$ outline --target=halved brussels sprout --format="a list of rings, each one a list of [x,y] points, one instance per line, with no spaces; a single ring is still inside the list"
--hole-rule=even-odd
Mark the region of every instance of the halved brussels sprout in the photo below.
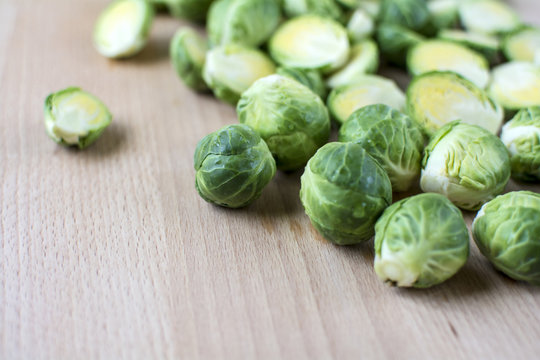
[[[351,114],[358,109],[368,105],[377,104],[385,104],[393,108],[402,111],[405,107],[405,96],[393,80],[375,75],[364,75],[356,79],[354,84],[339,86],[332,90],[327,101],[328,107],[334,120],[341,124],[345,123]]]
[[[325,73],[331,72],[342,66],[347,60],[350,51],[348,35],[344,27],[340,24],[330,19],[315,15],[304,15],[287,21],[279,27],[272,37],[269,43],[269,51],[274,60],[284,66],[319,70]]]
[[[486,93],[469,81],[454,72],[431,72],[419,76],[413,79],[407,91],[407,113],[415,120],[424,126],[426,132],[429,136],[446,124],[454,120],[462,120],[466,123],[477,125],[482,127],[494,134],[498,132],[503,121],[504,113],[502,109],[488,97]]]
[[[421,31],[427,25],[430,18],[430,14],[425,0],[382,0],[379,16],[379,22],[402,26],[415,31]]]
[[[377,30],[377,39],[381,53],[388,61],[399,66],[405,66],[407,54],[410,48],[424,40],[423,36],[412,31],[402,26],[389,24],[381,24]]]
[[[186,19],[201,22],[205,22],[208,11],[213,1],[214,0],[161,0],[166,4],[169,9],[169,11],[173,16]]]
[[[425,153],[422,165],[423,168],[420,183],[423,192],[434,192],[442,194],[449,198],[454,204],[466,210],[476,210],[503,191],[510,177],[510,159],[506,148],[499,138],[479,126],[467,124],[458,120],[444,126],[436,132],[425,149]]]
[[[444,196],[437,194],[418,194],[395,203],[386,209],[376,224],[375,231],[375,272],[382,281],[397,286],[404,287],[427,288],[441,283],[453,276],[466,263],[469,253],[469,234],[464,220],[460,210],[456,207]]]
[[[207,42],[194,29],[187,27],[183,27],[178,30],[171,41],[170,48],[170,53],[171,61],[178,75],[185,84],[196,91],[203,91],[208,89],[202,77],[202,73],[208,48]]]
[[[539,239],[540,229],[540,194],[527,191],[518,191],[499,196],[482,207],[473,222],[472,229],[473,237],[481,252],[496,268],[515,280],[525,281],[535,285],[540,285],[540,243]]]
[[[250,48],[236,44],[229,44],[217,47],[208,51],[203,71],[203,77],[206,83],[213,91],[216,96],[224,101],[235,105],[239,99],[241,94],[245,91],[258,79],[275,73],[275,65],[264,53],[256,49]]]
[[[308,14],[314,14],[331,18],[340,21],[343,17],[343,11],[334,0],[282,0],[283,4],[283,9],[286,16],[290,18]]]
[[[407,61],[408,69],[411,75],[416,76],[433,71],[452,71],[462,76],[481,88],[485,88],[489,81],[489,65],[487,61],[484,57],[472,50],[466,47],[453,42],[442,40],[433,39],[422,42],[411,48],[408,54]]]
[[[254,131],[250,127],[245,125],[236,124],[227,126],[204,137],[197,145],[194,157],[194,165],[196,172],[196,188],[202,198],[207,201],[224,207],[237,208],[246,206],[256,200],[261,194],[263,189],[275,175],[276,165],[271,153],[263,139]]]
[[[327,142],[330,134],[330,122],[328,112],[320,97],[305,86],[292,79],[278,75],[272,75],[256,81],[247,91],[243,93],[237,107],[238,118],[241,123],[251,126],[266,142],[276,160],[277,167],[282,170],[294,170],[304,166],[317,149]]]
[[[232,43],[236,43],[248,46],[256,47],[264,43],[272,34],[280,22],[281,12],[278,0],[217,0],[211,7],[208,15],[207,28],[210,40],[215,45],[222,45]]]
[[[461,1],[458,10],[460,19],[463,26],[469,31],[487,34],[497,34],[509,32],[519,27],[522,23],[516,12],[508,5],[501,1],[493,0],[475,0],[473,1]]]
[[[534,63],[540,67],[540,28],[528,27],[524,27],[508,35],[503,42],[503,50],[507,58],[512,61],[524,61]]]
[[[315,93],[322,99],[326,98],[328,91],[325,83],[320,73],[316,70],[293,68],[283,67],[279,67],[276,72],[278,74],[295,80],[311,89]]]
[[[495,36],[478,33],[467,32],[462,30],[452,29],[445,29],[438,32],[438,37],[443,40],[452,41],[465,46],[483,55],[491,64],[495,63],[499,60],[500,40]]]
[[[540,66],[525,62],[510,62],[495,67],[492,72],[492,79],[489,86],[488,91],[491,97],[507,110],[518,110],[527,107],[540,105]]]
[[[104,104],[94,96],[76,87],[70,87],[55,93],[50,94],[45,101],[44,109],[45,125],[47,134],[58,144],[69,146],[76,146],[81,149],[86,148],[95,141],[112,121],[112,115]]]
[[[108,5],[98,18],[94,31],[94,44],[98,52],[102,55],[109,58],[120,58],[132,56],[140,52],[147,42],[151,25],[153,20],[154,14],[153,6],[145,0],[117,0]]]
[[[392,196],[390,181],[386,173],[382,168],[360,145],[353,143],[338,143],[334,142],[325,145],[310,159],[301,178],[300,198],[305,210],[313,225],[325,238],[338,245],[347,245],[360,243],[368,240],[373,236],[375,222],[386,207],[391,204]]]
[[[540,106],[523,109],[518,112],[514,118],[503,126],[501,134],[501,140],[509,150],[512,172],[512,177],[520,180],[534,182],[540,182]]]
[[[354,112],[339,130],[339,142],[353,142],[359,144],[381,165],[388,175],[394,192],[404,191],[410,188],[420,175],[424,138],[420,126],[406,115],[385,105],[379,104],[364,107]]]
[[[375,24],[373,19],[365,10],[358,8],[360,9],[355,10],[347,24],[347,29],[351,42],[354,43],[360,42],[369,37],[373,34],[375,28]]]
[[[453,27],[457,23],[458,17],[458,5],[460,0],[432,0],[427,2],[427,6],[431,17],[430,21],[432,26],[439,30]]]
[[[366,74],[373,73],[377,71],[379,63],[379,54],[377,44],[371,40],[365,40],[356,44],[352,47],[349,61],[340,69],[334,73],[327,79],[326,83],[330,88],[334,88],[340,86],[355,83]]]

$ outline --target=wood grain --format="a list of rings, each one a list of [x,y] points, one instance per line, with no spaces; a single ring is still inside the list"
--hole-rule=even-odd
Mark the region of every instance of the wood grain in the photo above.
[[[182,22],[162,16],[156,18],[149,45],[138,57],[123,61],[108,61],[97,54],[91,46],[91,33],[96,16],[108,1],[30,0],[0,0],[0,359],[156,359],[161,358],[216,359],[256,358],[261,359],[352,359],[365,358],[394,359],[537,358],[540,351],[540,289],[510,280],[495,272],[474,246],[466,267],[447,283],[424,291],[392,289],[379,282],[372,269],[373,257],[372,244],[353,247],[336,247],[323,240],[311,227],[298,198],[300,172],[278,175],[255,204],[243,210],[226,210],[207,204],[198,197],[193,185],[192,155],[197,141],[209,132],[236,121],[234,109],[207,96],[194,94],[179,82],[168,61],[168,41]],[[44,133],[41,104],[48,93],[76,84],[104,99],[115,116],[114,123],[92,147],[82,152],[56,146]],[[540,7],[536,1],[516,0],[511,2],[527,20],[539,22]],[[527,188],[513,182],[508,189]],[[469,224],[474,214],[465,214]]]

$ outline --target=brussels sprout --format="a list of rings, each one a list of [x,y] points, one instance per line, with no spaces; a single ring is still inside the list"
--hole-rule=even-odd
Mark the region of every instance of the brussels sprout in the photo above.
[[[430,14],[431,18],[431,24],[437,29],[444,29],[453,27],[457,23],[458,17],[458,5],[460,0],[432,0],[427,3],[428,10]]]
[[[508,5],[503,2],[494,0],[475,0],[473,1],[461,1],[458,8],[459,16],[462,23],[466,30],[486,34],[498,34],[512,31],[522,24],[517,14]]]
[[[453,42],[442,40],[433,39],[422,42],[410,49],[407,59],[407,64],[409,72],[414,76],[420,75],[432,71],[452,71],[462,76],[481,88],[485,88],[489,80],[489,65],[487,61],[484,57],[472,50],[466,47]]]
[[[331,18],[340,21],[343,17],[343,11],[334,0],[282,0],[284,12],[287,17],[295,17],[308,14],[314,14]]]
[[[405,105],[405,95],[397,86],[393,80],[388,79],[375,75],[364,75],[357,78],[355,83],[347,85],[339,86],[332,90],[328,98],[327,102],[332,118],[340,124],[344,123],[354,111],[368,105],[377,104],[385,104],[400,111],[404,109]]]
[[[512,61],[524,61],[534,63],[540,67],[540,28],[528,27],[523,27],[507,36],[503,43],[503,50],[506,57]]]
[[[94,31],[94,43],[95,47],[100,54],[109,58],[120,58],[132,56],[140,52],[145,45],[148,39],[150,27],[152,23],[154,15],[154,11],[152,5],[145,0],[116,0],[109,5],[101,14],[98,19]]]
[[[413,79],[407,91],[407,112],[414,120],[423,125],[427,134],[431,135],[438,129],[451,121],[460,119],[467,123],[480,126],[495,134],[499,131],[504,117],[504,111],[489,98],[485,92],[466,79],[453,72],[431,72],[419,76]]]
[[[483,206],[474,220],[472,227],[473,237],[481,252],[496,268],[515,280],[525,281],[535,285],[540,285],[540,194],[527,191],[518,191],[499,196]]]
[[[359,3],[357,7],[367,12],[373,19],[377,19],[379,17],[381,6],[381,0],[358,0]]]
[[[379,26],[377,33],[377,39],[381,53],[388,61],[399,66],[405,66],[407,54],[410,48],[424,40],[423,36],[399,25],[383,24]]]
[[[171,41],[170,48],[170,53],[171,61],[178,75],[185,84],[191,88],[198,91],[203,91],[208,89],[203,79],[202,74],[203,68],[208,47],[206,42],[193,28],[185,27],[178,30]]]
[[[214,0],[163,0],[166,4],[169,9],[169,11],[173,16],[186,19],[201,22],[205,22],[208,11],[213,1]]]
[[[47,134],[57,143],[67,146],[76,146],[81,149],[84,149],[95,141],[112,121],[112,116],[106,106],[98,99],[94,96],[76,87],[71,87],[51,94],[46,98],[44,108],[45,126]]]
[[[438,32],[438,37],[443,40],[452,41],[465,46],[481,54],[492,64],[498,62],[499,58],[500,43],[497,37],[490,35],[468,32],[461,30],[449,29],[445,29]]]
[[[391,204],[392,196],[390,180],[385,172],[380,166],[360,145],[353,143],[337,143],[333,142],[325,145],[310,159],[301,178],[301,184],[300,197],[305,210],[313,225],[325,238],[338,245],[347,245],[360,243],[367,240],[373,236],[375,222],[384,209]]]
[[[509,151],[512,171],[512,177],[523,181],[540,182],[540,106],[524,109],[518,112],[514,118],[503,126],[501,134],[501,139]]]
[[[440,193],[446,196],[456,205],[466,210],[476,210],[503,191],[510,177],[510,161],[508,153],[504,145],[499,138],[479,126],[467,124],[457,120],[444,126],[436,132],[425,149],[420,184],[423,191]]]
[[[279,27],[272,37],[269,43],[269,51],[274,60],[284,66],[319,70],[325,73],[331,72],[342,66],[347,60],[350,50],[348,37],[345,28],[340,24],[330,19],[315,15],[304,15],[287,21]]]
[[[277,167],[282,170],[294,170],[304,166],[317,149],[329,140],[330,128],[330,123],[327,109],[321,99],[307,87],[292,79],[278,75],[272,75],[256,81],[247,91],[243,93],[237,107],[238,116],[241,123],[251,126],[266,142],[276,160]]]
[[[315,70],[283,67],[279,67],[276,72],[278,74],[295,80],[311,89],[315,93],[321,97],[321,99],[325,99],[327,95],[327,90],[326,85],[320,73]]]
[[[276,169],[275,162],[266,144],[256,132],[246,125],[235,124],[227,126],[215,132],[204,137],[197,145],[194,157],[194,165],[196,172],[196,188],[202,198],[207,201],[222,206],[233,208],[237,208],[246,206],[254,201],[260,196],[263,189],[275,175]]]
[[[427,288],[441,283],[453,276],[466,263],[469,253],[469,234],[463,217],[459,209],[443,196],[438,194],[420,194],[402,200],[388,207],[377,222],[375,229],[375,272],[382,281],[402,287]]]
[[[365,10],[361,9],[357,9],[352,15],[347,24],[347,29],[349,36],[350,40],[354,43],[359,42],[367,38],[373,34],[375,28],[375,24],[373,19]]]
[[[421,164],[424,141],[423,135],[420,127],[406,115],[385,105],[377,104],[364,107],[354,112],[339,130],[339,142],[354,142],[361,145],[383,168],[387,173],[391,182],[393,191],[406,191],[420,177]]]
[[[408,29],[416,31],[421,31],[428,23],[430,16],[428,8],[425,0],[382,0],[379,16],[379,21],[382,23],[386,23],[396,25],[400,25]]]
[[[349,61],[343,67],[328,78],[326,84],[331,88],[358,82],[358,79],[369,73],[374,73],[377,71],[379,63],[379,54],[377,46],[375,42],[371,40],[365,40],[358,43],[351,48],[351,53]]]
[[[221,44],[237,43],[242,45],[256,47],[266,42],[278,25],[281,17],[280,6],[278,0],[217,0],[211,7],[208,15],[207,28],[210,40],[214,45]]]
[[[275,66],[271,60],[261,51],[236,44],[229,44],[211,49],[207,54],[205,64],[203,70],[203,77],[206,83],[213,91],[216,96],[224,101],[235,105],[239,99],[241,94],[246,90],[258,79],[269,75],[275,73]]]
[[[540,66],[525,62],[510,62],[495,67],[492,72],[492,78],[488,90],[491,97],[507,110],[518,110],[527,107],[540,105]]]

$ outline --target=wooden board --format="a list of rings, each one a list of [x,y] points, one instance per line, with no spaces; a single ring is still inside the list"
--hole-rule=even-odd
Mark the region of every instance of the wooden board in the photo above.
[[[184,87],[173,72],[168,59],[168,42],[181,22],[160,15],[156,20],[149,45],[137,58],[110,62],[97,54],[90,43],[94,22],[107,0],[0,0],[0,359],[71,359],[75,358],[134,359],[182,358],[191,359],[281,358],[294,359],[344,359],[375,358],[386,359],[537,358],[540,351],[540,289],[507,279],[494,271],[473,245],[470,259],[463,270],[445,284],[423,291],[388,288],[379,281],[372,270],[373,256],[372,244],[353,247],[336,247],[323,240],[312,228],[298,199],[300,172],[278,175],[255,204],[243,210],[225,210],[202,202],[194,188],[193,151],[198,140],[208,133],[236,121],[234,109],[208,96],[196,95]],[[42,108],[46,94],[76,84],[104,99],[115,116],[114,123],[96,144],[83,152],[58,147],[44,134]],[[513,0],[513,4],[527,20],[539,22],[540,5],[532,0]],[[508,189],[525,188],[512,183]],[[469,224],[474,214],[465,214]]]

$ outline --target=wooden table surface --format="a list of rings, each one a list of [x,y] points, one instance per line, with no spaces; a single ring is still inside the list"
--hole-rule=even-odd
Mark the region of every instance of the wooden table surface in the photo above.
[[[452,280],[427,290],[407,290],[385,287],[374,274],[372,243],[351,247],[338,247],[327,243],[313,230],[298,198],[300,173],[278,174],[255,204],[243,210],[226,210],[201,201],[194,188],[193,152],[198,140],[208,133],[236,121],[234,109],[208,96],[195,95],[180,83],[168,62],[168,42],[182,22],[161,15],[156,19],[148,47],[136,58],[113,62],[99,56],[90,43],[94,22],[107,0],[0,0],[0,359],[150,359],[173,358],[198,359],[368,359],[437,359],[488,358],[537,359],[540,355],[540,289],[510,280],[495,272],[474,246],[468,263]],[[42,106],[47,94],[71,85],[78,85],[103,99],[115,116],[114,123],[93,146],[84,151],[68,150],[53,143],[44,133]],[[511,1],[526,20],[540,22],[540,4],[532,0]],[[528,188],[511,184],[508,189]],[[469,224],[473,214],[466,214]]]

